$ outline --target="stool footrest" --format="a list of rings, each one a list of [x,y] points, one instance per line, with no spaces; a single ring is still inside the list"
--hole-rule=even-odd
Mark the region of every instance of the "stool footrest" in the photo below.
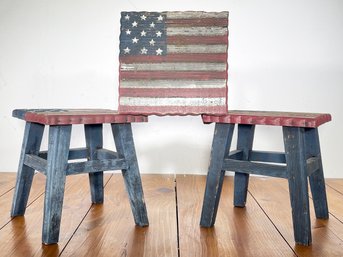
[[[108,170],[124,170],[128,168],[128,166],[124,158],[119,158],[117,159],[112,159],[94,160],[82,162],[75,163],[71,163],[67,165],[67,174],[65,175],[74,175],[84,173],[91,173],[100,172]]]
[[[261,175],[270,176],[274,177],[287,178],[287,173],[286,166],[267,163],[259,163],[241,160],[224,159],[223,165],[222,169],[225,170],[238,172],[242,173],[253,174]]]
[[[97,160],[92,160],[81,162],[68,163],[66,167],[66,175],[72,175],[84,173],[91,173],[100,172],[108,170],[124,170],[128,168],[128,166],[124,158],[120,158],[116,152],[108,151],[109,150],[100,149],[103,151],[99,151],[101,157],[105,157],[104,152],[107,151],[106,157],[110,157],[108,152],[111,152],[111,156],[114,158],[100,158]],[[47,159],[43,158],[44,153],[39,155],[30,154],[26,154],[24,160],[25,165],[46,175],[47,167]],[[79,153],[81,152],[74,151],[74,153]],[[86,156],[81,158],[87,158]]]
[[[89,149],[85,147],[81,147],[83,148],[75,148],[69,149],[68,160],[73,160],[89,158]],[[47,159],[48,151],[40,151],[38,156],[42,158]]]

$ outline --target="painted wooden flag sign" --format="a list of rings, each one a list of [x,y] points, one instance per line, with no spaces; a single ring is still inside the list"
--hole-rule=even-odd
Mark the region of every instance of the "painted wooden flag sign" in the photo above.
[[[119,58],[120,62],[119,109],[119,113],[168,115],[227,114],[227,58],[228,36],[228,12],[121,12],[120,54]]]

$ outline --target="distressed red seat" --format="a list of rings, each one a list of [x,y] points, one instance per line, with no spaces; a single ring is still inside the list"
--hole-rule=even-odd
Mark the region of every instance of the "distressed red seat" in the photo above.
[[[146,122],[148,117],[120,114],[116,111],[103,109],[19,109],[13,111],[13,116],[25,120],[26,124],[14,196],[11,213],[12,217],[24,215],[35,170],[47,175],[46,183],[44,209],[42,240],[44,244],[58,243],[66,175],[89,173],[89,177],[92,203],[102,203],[104,198],[103,183],[103,170],[122,170],[123,175],[129,196],[135,223],[140,226],[148,226],[148,220],[139,171],[134,145],[131,126],[130,122]],[[84,124],[86,144],[85,148],[70,149],[71,131],[74,124]],[[103,148],[103,138],[102,133],[103,123],[110,123],[111,125],[117,152],[111,151]],[[40,151],[40,147],[44,129],[47,124],[49,128],[49,138],[48,151]],[[68,160],[78,160],[85,159],[80,161],[68,163]]]

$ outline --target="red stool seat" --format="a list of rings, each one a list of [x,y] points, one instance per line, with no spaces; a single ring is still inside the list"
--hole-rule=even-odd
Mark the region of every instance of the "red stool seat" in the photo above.
[[[331,114],[313,113],[287,112],[258,111],[248,111],[234,110],[229,112],[225,115],[202,115],[203,122],[206,123],[229,123],[240,124],[261,125],[286,126],[297,127],[302,127],[315,128],[327,122],[331,121]]]
[[[116,110],[102,109],[17,109],[13,111],[13,117],[25,120],[25,121],[38,123],[46,125],[60,125],[83,124],[92,124],[115,123],[121,123],[144,122],[148,122],[148,116],[138,115],[133,115],[119,114]]]

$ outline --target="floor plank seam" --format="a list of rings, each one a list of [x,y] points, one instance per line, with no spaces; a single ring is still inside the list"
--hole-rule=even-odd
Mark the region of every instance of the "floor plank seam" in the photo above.
[[[86,218],[92,208],[92,207],[96,204],[92,203],[89,208],[86,212],[85,214],[78,225],[75,229],[70,237],[66,243],[64,247],[60,252],[58,256],[61,256],[67,247],[74,236],[77,232],[80,227]],[[113,176],[113,174],[112,173],[110,177],[104,185],[104,187],[105,189],[107,185],[112,178]]]
[[[342,192],[338,190],[334,187],[326,183],[325,185],[328,187],[329,187],[333,190],[340,194],[341,195],[343,195],[343,192]]]
[[[342,220],[335,216],[335,214],[334,214],[330,211],[330,207],[329,209],[329,215],[333,216],[337,221],[343,224],[343,220]],[[309,199],[313,200],[312,196],[309,196]],[[342,240],[339,236],[338,238],[342,241],[343,241],[343,238]],[[335,188],[334,190],[336,191]]]
[[[261,209],[264,214],[274,227],[279,234],[283,239],[287,245],[288,245],[290,249],[295,255],[295,256],[299,256],[295,251],[291,245],[289,243],[281,232],[276,225],[269,216],[263,208],[258,201],[248,189],[248,192],[252,198],[253,198],[256,203]]]
[[[0,195],[0,197],[1,197],[8,193],[14,189],[14,187],[11,188]]]
[[[43,192],[40,194],[29,203],[26,207],[26,209],[29,207],[41,197],[44,195],[44,192]],[[9,221],[4,224],[4,225],[0,227],[0,230],[7,226],[9,223],[13,221],[13,219],[17,218],[15,217],[10,217]]]
[[[178,257],[180,257],[180,241],[179,234],[180,236],[179,229],[179,216],[178,205],[177,188],[177,180],[175,175],[174,178],[174,182],[175,198],[175,202],[176,214],[176,218],[177,234],[177,253]]]

